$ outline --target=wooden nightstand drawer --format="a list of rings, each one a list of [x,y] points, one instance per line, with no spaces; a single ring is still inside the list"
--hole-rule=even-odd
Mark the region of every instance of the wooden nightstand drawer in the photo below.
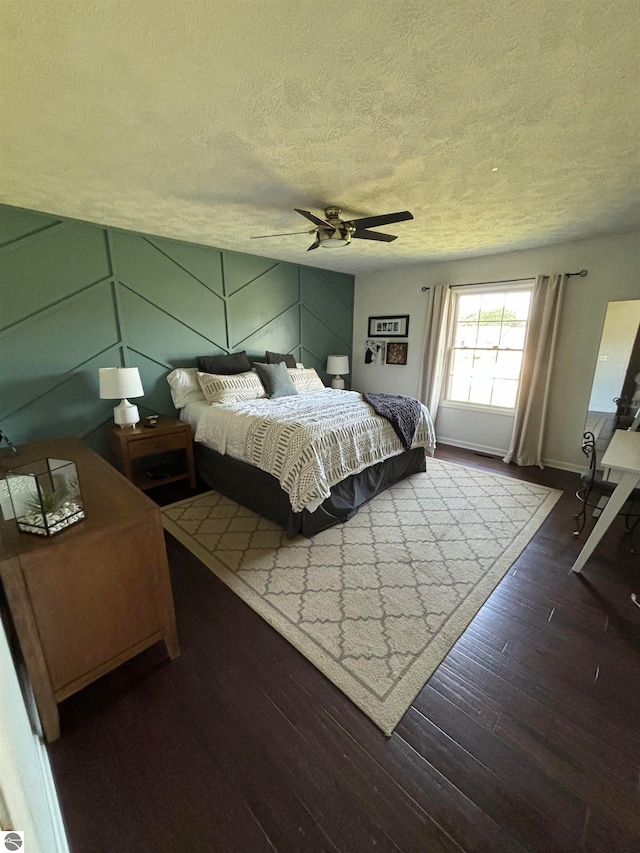
[[[143,440],[134,440],[129,442],[129,455],[131,459],[136,459],[170,451],[185,448],[190,438],[185,430],[180,431],[157,436],[153,435],[153,431],[149,430],[151,434]]]

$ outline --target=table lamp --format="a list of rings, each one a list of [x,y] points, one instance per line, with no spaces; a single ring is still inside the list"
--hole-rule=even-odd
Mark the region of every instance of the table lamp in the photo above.
[[[101,399],[118,399],[122,400],[113,410],[115,423],[122,427],[134,426],[140,420],[137,406],[130,403],[127,397],[142,397],[144,393],[138,368],[133,366],[132,368],[99,368],[99,386]]]
[[[337,389],[344,389],[345,384],[341,374],[347,374],[349,371],[349,358],[345,355],[329,355],[327,358],[327,363],[326,370],[329,375],[333,374],[334,378],[332,381],[332,388]]]

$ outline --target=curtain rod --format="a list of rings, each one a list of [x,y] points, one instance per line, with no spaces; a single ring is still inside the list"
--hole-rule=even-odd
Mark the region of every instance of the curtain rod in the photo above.
[[[506,282],[532,281],[535,277],[529,276],[528,277],[513,279],[503,279],[495,281],[490,281],[476,282],[467,284],[451,285],[450,289],[461,287],[465,287],[487,285],[496,284]],[[570,273],[566,273],[566,277],[578,276],[583,278],[588,275],[588,270],[584,268],[578,272]],[[423,293],[430,290],[430,288],[426,286],[421,287]]]

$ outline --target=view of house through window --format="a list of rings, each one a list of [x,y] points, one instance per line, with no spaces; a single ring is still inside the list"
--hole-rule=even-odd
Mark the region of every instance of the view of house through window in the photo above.
[[[517,289],[454,292],[454,312],[449,353],[445,399],[449,401],[514,409],[516,404],[532,290],[521,287]]]

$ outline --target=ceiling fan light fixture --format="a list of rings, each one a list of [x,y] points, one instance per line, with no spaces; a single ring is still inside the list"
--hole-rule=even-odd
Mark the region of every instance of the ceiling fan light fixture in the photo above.
[[[278,237],[298,233],[316,234],[315,240],[312,245],[308,247],[307,251],[314,250],[321,246],[328,248],[338,248],[351,244],[352,239],[363,239],[372,241],[391,242],[396,240],[398,236],[376,231],[369,229],[381,225],[402,222],[413,219],[413,215],[408,211],[402,211],[380,215],[365,217],[349,221],[345,221],[340,218],[341,208],[331,206],[324,209],[325,219],[321,219],[310,211],[295,208],[296,212],[302,215],[316,226],[313,230],[306,232],[288,232],[284,234],[260,235],[258,237]]]
[[[351,240],[351,233],[347,230],[341,231],[343,230],[336,229],[330,232],[319,229],[318,233],[319,245],[324,248],[339,248],[350,244]]]

